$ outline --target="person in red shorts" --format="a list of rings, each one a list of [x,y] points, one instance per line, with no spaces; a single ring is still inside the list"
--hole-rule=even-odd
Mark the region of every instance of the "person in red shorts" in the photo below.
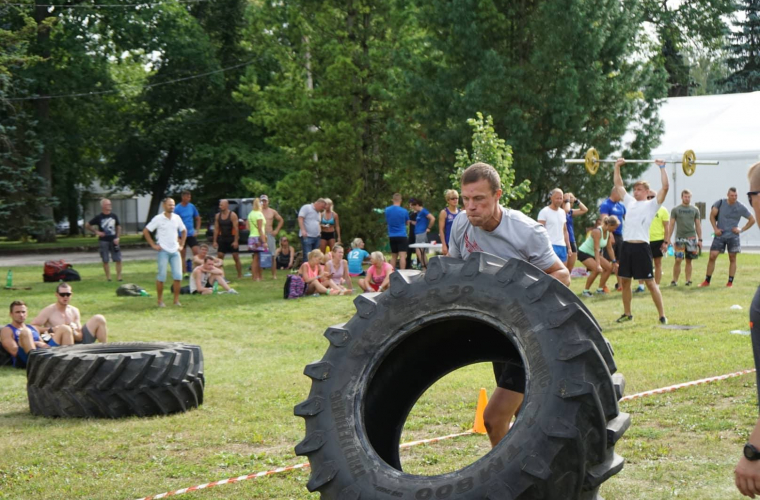
[[[390,274],[394,272],[394,268],[390,264],[386,262],[382,252],[377,251],[372,253],[370,258],[371,264],[366,273],[366,278],[360,279],[359,282],[360,287],[366,292],[373,292],[383,291],[388,288],[389,284]]]

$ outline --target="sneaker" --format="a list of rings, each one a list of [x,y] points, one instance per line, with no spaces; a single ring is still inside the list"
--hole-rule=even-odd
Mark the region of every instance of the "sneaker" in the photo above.
[[[678,286],[676,282],[675,281],[671,281],[670,285],[668,286],[673,287],[674,287]]]
[[[631,321],[633,320],[633,316],[631,315],[625,315],[624,313],[621,317],[616,320],[617,323],[621,323]]]
[[[597,288],[597,291],[596,289],[595,294],[600,295],[604,295],[608,293],[610,291],[605,287],[603,288]]]
[[[668,323],[668,321],[666,317],[664,316],[662,317],[660,317],[659,320],[660,324],[665,325],[669,324]]]
[[[726,286],[727,288],[731,288],[733,287],[733,283],[731,282],[727,282]]]
[[[638,286],[634,291],[634,293],[641,293],[646,291],[646,288],[643,286],[645,285],[638,285]]]
[[[692,285],[692,281],[686,281],[685,286],[690,286]]]
[[[230,288],[230,290],[226,292],[229,294],[238,295],[240,294],[233,288]]]
[[[581,296],[584,297],[593,297],[593,295],[590,291],[586,290],[583,290]],[[597,293],[599,293],[598,291],[597,289]]]
[[[710,286],[710,282],[706,281],[703,281],[702,283],[697,286],[701,288],[704,287],[708,287]]]
[[[245,277],[250,277],[253,275],[250,273],[246,273],[242,276]]]

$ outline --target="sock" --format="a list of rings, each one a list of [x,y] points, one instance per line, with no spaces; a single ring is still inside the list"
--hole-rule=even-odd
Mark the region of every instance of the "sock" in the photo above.
[[[733,283],[734,279],[734,276],[729,276],[728,283]]]
[[[711,281],[711,275],[706,275],[705,280],[708,283],[712,282]]]

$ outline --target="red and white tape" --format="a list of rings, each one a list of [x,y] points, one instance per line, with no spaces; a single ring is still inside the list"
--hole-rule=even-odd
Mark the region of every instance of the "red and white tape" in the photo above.
[[[292,466],[277,468],[272,470],[235,477],[213,482],[176,490],[138,499],[139,500],[156,500],[189,492],[206,489],[226,484],[231,484],[247,480],[256,479],[271,475],[310,467],[309,462]],[[648,396],[672,392],[679,389],[737,377],[755,372],[755,368],[732,373],[674,385],[635,394],[621,398],[621,402],[637,399]],[[399,448],[406,448],[476,434],[471,430],[465,432],[434,438],[409,442],[401,444]]]

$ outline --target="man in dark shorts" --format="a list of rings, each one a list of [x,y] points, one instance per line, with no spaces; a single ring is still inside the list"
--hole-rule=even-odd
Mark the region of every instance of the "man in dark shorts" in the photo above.
[[[407,227],[409,220],[409,215],[407,211],[401,207],[402,198],[400,193],[395,193],[392,198],[392,205],[385,208],[385,217],[388,228],[388,234],[390,242],[391,254],[391,264],[395,270],[397,267],[397,258],[400,269],[406,269],[406,265],[408,248]]]
[[[660,285],[662,274],[662,261],[664,254],[667,250],[668,244],[664,241],[669,232],[669,227],[670,215],[667,209],[662,205],[657,212],[653,221],[650,227],[650,246],[653,257],[655,282]],[[647,200],[655,199],[657,194],[654,190],[650,190],[647,197]],[[645,290],[643,280],[639,285],[639,289]]]
[[[649,184],[644,181],[636,181],[633,186],[633,197],[626,192],[620,172],[620,167],[626,163],[622,157],[616,161],[614,168],[614,184],[619,198],[623,200],[626,210],[626,228],[623,234],[623,248],[619,263],[618,275],[621,282],[624,310],[623,315],[616,321],[620,323],[633,320],[631,309],[632,294],[631,285],[633,279],[644,281],[651,295],[658,312],[660,324],[667,324],[667,319],[664,314],[662,295],[653,275],[653,258],[649,242],[649,231],[655,216],[666,196],[669,188],[668,177],[665,168],[666,163],[660,159],[654,161],[660,168],[662,186],[655,199],[648,200]]]
[[[72,286],[64,282],[56,286],[56,302],[42,309],[38,315],[30,323],[41,332],[55,334],[58,329],[64,327],[69,328],[73,335],[73,342],[88,344],[97,341],[103,343],[107,342],[108,332],[106,318],[100,314],[95,315],[82,324],[80,312],[78,308],[70,304],[73,293]]]
[[[746,206],[739,202],[736,188],[730,187],[726,198],[716,201],[711,208],[710,219],[715,236],[711,245],[705,280],[699,287],[706,287],[710,285],[716,262],[719,254],[724,253],[728,248],[729,262],[729,275],[726,287],[732,287],[737,268],[737,254],[741,252],[740,234],[748,230],[755,223],[755,219]],[[740,230],[739,223],[742,216],[749,221]]]
[[[71,329],[66,326],[58,328],[52,333],[45,332],[41,335],[34,326],[25,324],[28,311],[24,301],[17,300],[10,303],[10,312],[11,322],[0,330],[0,343],[5,351],[9,353],[12,358],[13,366],[17,368],[25,368],[28,358],[28,353],[36,349],[45,349],[62,345],[73,345],[73,337]]]
[[[744,447],[743,454],[735,468],[735,484],[737,488],[743,495],[754,498],[756,494],[760,495],[760,449],[760,419],[758,419]],[[750,309],[750,325],[753,354],[756,368],[760,368],[760,287],[757,288]],[[748,174],[750,189],[748,195],[749,203],[754,212],[755,218],[760,218],[760,161],[751,167]],[[760,370],[756,370],[756,385],[758,392],[758,400],[760,400]]]
[[[519,211],[509,209],[498,204],[502,194],[500,177],[493,167],[484,163],[475,163],[467,168],[461,176],[461,196],[466,217],[459,216],[453,220],[449,243],[449,257],[467,259],[473,251],[483,251],[505,259],[516,258],[529,262],[566,285],[570,286],[570,273],[554,252],[546,228]],[[496,446],[507,433],[510,423],[523,401],[525,388],[525,370],[520,359],[507,364],[498,376],[498,384],[484,412],[484,421],[492,447]]]
[[[122,282],[122,258],[120,250],[120,236],[121,228],[117,214],[112,213],[112,204],[110,200],[106,199],[102,199],[100,203],[102,212],[85,224],[85,229],[99,236],[99,250],[107,280],[111,281],[109,258],[109,253],[111,258],[115,263],[117,274],[117,280]]]
[[[614,187],[609,197],[600,206],[600,218],[603,219],[607,216],[611,215],[615,215],[620,222],[617,228],[614,232],[613,250],[618,260],[620,259],[622,254],[624,221],[626,214],[626,208],[622,202],[620,197]],[[599,286],[605,294],[609,291],[606,285],[606,278],[601,278]],[[605,248],[602,253],[607,260],[612,260]],[[615,289],[619,291],[619,277],[618,281],[615,285]]]
[[[201,224],[201,217],[195,205],[190,202],[191,198],[191,193],[188,189],[181,192],[181,202],[177,204],[174,211],[182,220],[187,230],[186,244],[182,248],[180,252],[182,261],[185,266],[185,271],[188,273],[192,271],[192,259],[186,259],[186,248],[191,248],[193,257],[199,253],[199,243],[196,236],[200,232]]]
[[[702,243],[700,213],[698,209],[690,204],[692,194],[690,190],[684,189],[681,194],[682,203],[672,209],[671,214],[669,231],[665,243],[673,245],[675,260],[673,268],[673,276],[670,286],[677,286],[681,268],[681,262],[686,258],[685,274],[686,280],[685,285],[690,287],[692,274],[692,261],[698,258],[701,251]]]
[[[217,257],[222,260],[227,253],[231,253],[235,264],[238,278],[242,278],[242,264],[239,257],[238,218],[237,214],[229,210],[229,202],[225,199],[221,199],[219,205],[220,212],[216,214],[215,218],[214,227],[213,246],[217,251]]]

